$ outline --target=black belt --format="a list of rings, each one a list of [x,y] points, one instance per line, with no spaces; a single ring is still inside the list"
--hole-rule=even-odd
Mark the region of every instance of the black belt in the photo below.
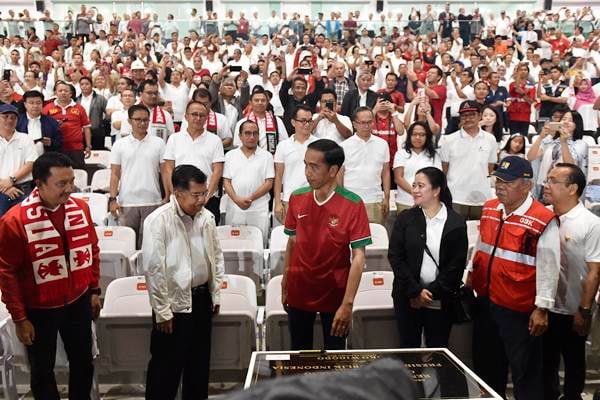
[[[197,286],[191,288],[191,291],[192,295],[203,294],[207,293],[209,292],[209,288],[208,283],[204,283],[204,284]]]

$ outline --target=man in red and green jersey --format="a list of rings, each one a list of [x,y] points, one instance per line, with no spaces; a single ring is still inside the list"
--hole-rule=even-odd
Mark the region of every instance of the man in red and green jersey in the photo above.
[[[350,326],[353,302],[359,285],[365,260],[365,246],[372,243],[368,219],[365,207],[359,196],[337,185],[336,176],[344,161],[344,150],[332,140],[321,139],[309,144],[305,156],[305,172],[309,187],[299,189],[292,193],[285,221],[285,233],[290,236],[286,249],[284,274],[282,281],[282,301],[287,312],[292,345],[292,350],[313,349],[313,326],[317,311],[321,317],[325,349],[343,349]]]

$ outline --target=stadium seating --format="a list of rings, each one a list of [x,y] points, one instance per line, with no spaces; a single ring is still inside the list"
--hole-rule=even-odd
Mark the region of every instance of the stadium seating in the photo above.
[[[91,152],[90,157],[85,159],[85,163],[89,165],[100,165],[105,168],[110,168],[110,151],[104,150],[95,150]]]
[[[113,226],[111,227],[96,227],[96,232],[99,240],[100,256],[100,283],[103,293],[112,280],[129,276],[133,276],[142,272],[137,270],[138,260],[141,255],[141,251],[136,249],[136,235],[132,228],[121,226]]]
[[[90,187],[91,192],[95,192],[108,193],[110,190],[110,184],[111,170],[107,168],[108,169],[102,169],[96,170],[92,176]]]
[[[225,265],[225,273],[247,276],[251,278],[257,287],[259,286],[264,274],[263,266],[264,262],[264,254],[262,234],[259,228],[252,226],[238,226],[224,225],[217,227],[217,234],[223,253]]]
[[[71,196],[77,198],[84,200],[88,205],[90,209],[91,214],[93,223],[98,226],[102,226],[106,225],[106,220],[108,212],[108,197],[103,194],[95,193],[81,193],[72,193]]]
[[[284,264],[284,260],[288,237],[285,235],[283,226],[280,225],[272,229],[269,244],[269,279],[283,273]]]
[[[80,169],[74,169],[75,180],[75,184],[77,191],[81,192],[88,191],[89,186],[88,183],[88,174],[86,170]]]
[[[354,302],[352,317],[352,328],[349,341],[352,349],[398,348],[400,343],[391,294],[393,281],[393,273],[389,271],[375,271],[373,272],[364,272]]]
[[[389,240],[387,231],[383,225],[373,223],[369,223],[373,244],[366,246],[365,250],[366,260],[365,271],[376,271],[391,270],[391,269],[388,259],[388,252]]]

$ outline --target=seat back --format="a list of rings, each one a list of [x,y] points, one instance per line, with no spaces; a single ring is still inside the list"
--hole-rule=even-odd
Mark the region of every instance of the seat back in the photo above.
[[[100,255],[100,286],[104,294],[109,283],[115,279],[130,276],[137,274],[137,270],[136,266],[131,264],[130,258],[135,252],[136,237],[132,228],[121,226],[113,226],[109,227],[95,227],[99,241]]]
[[[109,372],[130,371],[145,371],[150,357],[150,338],[152,326],[152,310],[150,304],[144,276],[133,276],[113,280],[107,287],[103,307],[97,324],[100,355],[98,364],[101,370]]]
[[[94,150],[96,151],[92,151],[89,158],[85,159],[85,163],[88,164],[95,164],[104,166],[105,168],[109,168],[110,166],[110,151],[104,150]]]
[[[221,301],[219,314],[213,318],[211,350],[211,370],[225,370],[241,372],[246,370],[249,363],[252,351],[256,349],[256,331],[257,297],[256,286],[250,277],[229,274],[225,276],[221,289]]]
[[[288,237],[284,232],[284,227],[280,225],[272,229],[269,244],[269,248],[270,252],[269,257],[269,274],[270,278],[283,274],[284,260]]]
[[[86,170],[80,169],[74,169],[75,180],[75,184],[76,188],[80,191],[82,191],[88,187],[88,174]]]
[[[364,272],[355,298],[352,316],[353,321],[350,335],[350,341],[352,349],[398,348],[400,343],[391,294],[393,281],[393,273],[389,271],[378,271],[374,272]]]
[[[88,204],[92,218],[93,223],[98,226],[103,226],[108,213],[108,198],[104,194],[94,193],[79,193],[72,193],[71,196],[77,198],[84,200]]]
[[[110,188],[109,187],[110,185],[111,169],[107,168],[105,169],[101,169],[97,170],[93,173],[90,188],[91,186],[91,191],[109,192]]]
[[[366,246],[365,253],[366,263],[364,271],[374,271],[391,270],[391,269],[388,259],[388,252],[389,240],[387,232],[384,226],[379,224],[371,223],[370,224],[371,237],[373,242],[371,245]]]
[[[480,221],[478,220],[468,220],[470,221],[466,221],[467,227],[468,242],[469,246],[474,246],[477,242],[479,235],[479,229]]]
[[[600,145],[596,145],[594,146],[589,146],[588,151],[588,171],[587,182],[589,183],[596,179],[600,179]]]
[[[262,234],[259,228],[252,226],[235,226],[225,225],[217,227],[217,236],[219,240],[224,257],[225,269],[225,273],[246,276],[251,278],[258,287],[263,275],[263,260],[264,254]]]
[[[285,311],[281,302],[281,284],[282,276],[278,275],[270,279],[267,285],[266,292],[265,310],[266,340],[266,350],[271,351],[279,351],[291,349],[291,341],[289,333],[287,313]],[[313,348],[318,349],[323,348],[324,344],[320,317],[315,320],[313,331]]]

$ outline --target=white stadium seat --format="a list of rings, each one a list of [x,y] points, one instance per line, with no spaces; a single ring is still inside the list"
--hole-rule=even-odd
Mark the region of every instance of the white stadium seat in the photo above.
[[[271,278],[283,274],[284,260],[288,237],[284,232],[284,227],[281,225],[272,229],[269,244],[269,277]]]
[[[126,371],[130,372],[145,371],[150,357],[150,337],[152,326],[152,313],[144,276],[133,276],[113,280],[107,287],[103,305],[98,322],[98,343],[100,352],[99,365],[102,372],[117,372]]]
[[[88,183],[88,174],[86,170],[80,169],[74,169],[75,182],[76,189],[80,192],[87,191],[89,186]]]
[[[256,333],[257,329],[256,320],[258,308],[256,286],[251,278],[243,276],[228,274],[224,279],[221,288],[221,302],[219,314],[213,318],[212,329],[211,358],[211,370],[218,370],[235,371],[241,377],[247,370],[253,350],[257,349]]]
[[[89,158],[85,159],[85,163],[90,165],[94,164],[103,166],[105,168],[110,168],[110,151],[104,150],[93,150]]]
[[[268,283],[266,289],[265,312],[265,346],[267,351],[279,351],[291,349],[291,341],[288,328],[288,318],[281,302],[281,285],[282,275],[274,276]],[[323,338],[320,318],[316,318],[314,327],[313,344],[314,349],[319,349],[323,348]]]
[[[111,170],[107,168],[108,169],[101,169],[97,170],[93,173],[90,186],[90,190],[94,192],[96,191],[105,192],[109,192],[110,188],[110,184]]]
[[[352,316],[352,326],[350,339],[351,347],[355,349],[398,348],[400,343],[391,294],[393,281],[393,273],[389,271],[378,271],[374,272],[364,272],[354,301]]]
[[[589,146],[588,151],[588,172],[587,181],[588,183],[596,179],[600,179],[600,145],[596,145],[594,146]]]
[[[92,218],[94,224],[98,226],[102,226],[106,224],[106,220],[108,213],[108,197],[103,194],[95,193],[72,193],[71,196],[77,198],[84,200],[89,206]]]
[[[99,240],[100,256],[100,284],[103,294],[109,283],[114,279],[137,275],[139,272],[137,266],[141,251],[136,251],[136,236],[133,228],[122,226],[114,226],[110,227],[96,227],[96,232]]]
[[[366,246],[365,252],[366,256],[366,260],[365,271],[376,271],[391,270],[391,269],[388,259],[388,252],[389,240],[387,231],[383,225],[373,223],[369,223],[373,244]]]
[[[258,287],[263,276],[264,253],[262,233],[259,228],[252,226],[235,226],[225,225],[217,227],[217,234],[223,253],[225,264],[225,273],[230,274],[241,275],[250,277]]]

